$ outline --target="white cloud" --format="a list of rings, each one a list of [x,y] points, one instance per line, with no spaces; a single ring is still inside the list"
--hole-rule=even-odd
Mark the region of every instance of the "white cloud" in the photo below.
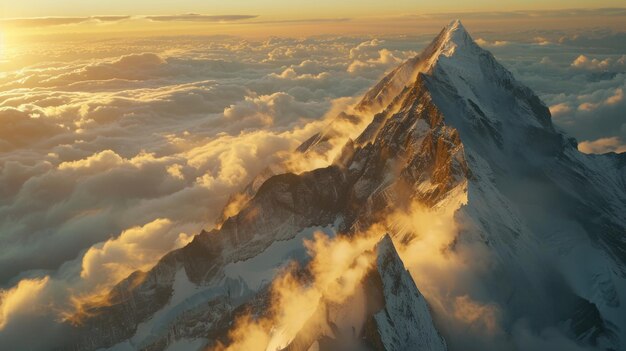
[[[386,68],[395,66],[396,65],[403,61],[395,56],[392,52],[386,49],[382,49],[377,52],[379,57],[375,58],[372,58],[364,60],[355,60],[348,66],[347,71],[354,74],[357,73],[363,73],[363,71],[370,70],[382,67]]]
[[[623,95],[626,88],[624,74],[595,73],[581,72],[573,73],[567,69],[561,72],[566,76],[558,81],[562,87],[562,92],[545,94],[544,99],[549,106],[554,118],[554,123],[579,140],[593,141],[602,138],[613,137],[626,138],[626,123],[623,112],[626,107],[626,100]],[[553,84],[548,81],[559,79],[557,75],[545,77],[547,84]],[[554,65],[550,69],[559,70],[559,66]]]
[[[492,41],[486,40],[482,38],[478,38],[474,41],[478,44],[483,47],[501,47],[506,46],[510,44],[510,42],[505,40],[496,40]]]
[[[25,279],[20,281],[17,285],[10,289],[4,291],[0,290],[0,330],[4,329],[16,316],[30,315],[40,313],[42,308],[46,308],[40,302],[41,297],[49,283],[49,277],[45,277],[40,279]]]
[[[185,233],[186,229],[180,227],[168,219],[159,218],[142,226],[138,226],[125,230],[117,237],[91,247],[85,254],[82,260],[82,269],[80,275],[83,280],[91,282],[95,285],[104,282],[108,282],[107,287],[124,278],[136,270],[146,270],[152,267],[157,259],[172,250],[181,247],[189,242],[195,233]],[[191,231],[197,229],[192,227]]]
[[[270,95],[254,96],[248,96],[243,100],[224,109],[224,117],[233,123],[245,123],[252,127],[260,128],[266,126],[291,124],[296,123],[304,119],[309,119],[318,117],[323,115],[328,106],[328,104],[312,102],[302,102],[296,101],[294,97],[284,92],[278,92]]]
[[[27,112],[11,107],[0,107],[0,125],[3,125],[0,129],[0,152],[10,151],[16,148],[30,146],[53,136],[64,132],[65,128],[54,121],[49,119],[44,116],[42,110],[38,109]]]
[[[384,42],[384,41],[377,39],[373,39],[371,40],[362,42],[355,47],[349,50],[349,58],[354,60],[357,59],[366,59],[371,56],[372,52],[378,52],[379,48]]]
[[[8,285],[2,318],[8,329],[0,332],[0,344],[20,346],[31,325],[59,326],[54,322],[78,300],[99,294],[135,269],[149,269],[163,254],[182,245],[203,228],[211,228],[228,199],[268,165],[290,159],[295,148],[327,123],[323,117],[333,104],[370,86],[374,78],[355,77],[346,72],[353,41],[278,40],[254,44],[238,39],[216,40],[199,49],[198,41],[138,43],[136,48],[113,48],[101,43],[87,44],[78,58],[60,48],[49,47],[47,53],[58,61],[41,63],[0,75],[0,118],[5,125],[0,132],[0,282]],[[41,292],[28,297],[39,313],[13,310],[26,288]],[[27,347],[45,348],[44,344],[35,341]]]
[[[542,36],[538,36],[534,38],[534,42],[538,45],[542,46],[546,46],[551,44],[551,41],[548,39]]]
[[[134,268],[146,269],[171,248],[178,247],[202,228],[211,227],[229,197],[270,164],[288,159],[296,146],[326,124],[322,117],[336,102],[362,93],[388,70],[420,49],[414,38],[310,38],[300,39],[274,38],[259,42],[234,38],[194,38],[158,39],[77,44],[41,43],[31,62],[0,74],[0,283],[17,282],[3,292],[0,322],[16,336],[40,326],[49,327],[58,316],[49,306],[66,308],[72,294],[88,294],[109,285]],[[581,69],[570,69],[571,58],[549,57],[550,69],[564,68],[558,74],[579,74],[563,81],[545,75],[546,64],[519,68],[521,80],[538,81],[549,100],[555,120],[585,134],[581,148],[597,150],[622,147],[599,139],[613,136],[623,122],[623,75],[600,81],[587,81]],[[524,64],[517,58],[532,54],[525,45],[521,50],[509,37],[489,38],[483,43],[495,51],[501,48],[515,64]],[[15,342],[0,330],[0,343]],[[27,56],[17,54],[10,59],[16,63]],[[537,62],[548,54],[539,50]],[[480,321],[492,318],[486,310]],[[556,84],[561,95],[551,92]],[[594,109],[578,109],[583,104]]]
[[[377,39],[373,39],[361,43],[350,50],[349,57],[352,61],[347,68],[348,73],[368,76],[369,75],[383,72],[397,65],[409,56],[405,54],[412,56],[413,52],[405,53],[394,51],[381,47],[385,42]]]

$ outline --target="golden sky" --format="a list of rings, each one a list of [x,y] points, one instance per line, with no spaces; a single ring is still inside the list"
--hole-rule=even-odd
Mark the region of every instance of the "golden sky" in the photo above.
[[[620,0],[586,1],[551,0],[509,1],[478,0],[470,2],[457,0],[432,1],[398,0],[391,7],[387,1],[359,0],[338,1],[334,0],[302,1],[285,0],[265,1],[258,0],[218,1],[181,0],[177,1],[120,0],[96,1],[61,0],[57,1],[41,0],[3,1],[0,7],[0,32],[4,33],[5,41],[17,41],[43,37],[47,40],[65,39],[80,36],[116,36],[122,33],[129,36],[158,35],[179,35],[183,34],[206,35],[224,34],[244,36],[303,36],[333,34],[402,34],[420,32],[433,32],[453,18],[459,18],[475,30],[522,29],[526,28],[559,29],[566,27],[593,27],[602,26],[620,30],[626,28],[626,10],[618,8],[625,3]]]
[[[4,3],[3,7],[4,17],[80,16],[88,16],[108,14],[123,15],[145,15],[190,13],[227,14],[251,14],[265,16],[277,16],[289,18],[348,16],[374,16],[421,12],[507,11],[526,10],[547,10],[569,8],[591,8],[624,7],[624,2],[620,0],[571,1],[565,0],[514,0],[510,1],[476,0],[471,2],[460,0],[432,1],[395,0],[390,7],[390,2],[377,0],[345,0],[341,1],[331,0],[304,1],[290,0],[251,0],[223,1],[181,0],[177,1],[159,0],[137,0],[133,1],[121,0],[96,1],[66,0],[52,1],[46,0],[25,0]]]
[[[452,18],[460,18],[477,43],[489,50],[522,82],[534,90],[551,110],[555,124],[579,140],[580,151],[595,153],[626,151],[626,103],[625,56],[626,4],[623,0],[576,1],[554,0],[475,0],[471,2],[458,0],[321,0],[309,1],[283,0],[0,0],[0,344],[2,349],[22,350],[33,347],[8,347],[7,339],[39,345],[39,349],[50,349],[50,340],[57,339],[59,312],[75,312],[76,303],[105,292],[133,271],[150,269],[161,256],[186,244],[192,237],[238,207],[235,200],[222,212],[232,197],[271,165],[286,164],[293,173],[330,165],[350,138],[354,141],[369,119],[361,119],[361,126],[337,127],[337,113],[349,111],[361,95],[402,62],[416,56]],[[437,217],[411,208],[412,219],[392,218],[402,229],[428,223],[413,232],[435,233],[418,252],[435,252],[453,238],[451,213]],[[327,126],[332,119],[336,130],[330,151],[302,161],[293,150]],[[442,257],[421,254],[408,264],[427,262],[443,267]],[[430,275],[419,272],[421,286],[429,286]]]

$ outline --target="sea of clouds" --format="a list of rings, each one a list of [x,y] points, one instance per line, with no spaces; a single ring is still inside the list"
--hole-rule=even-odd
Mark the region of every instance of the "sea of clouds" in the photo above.
[[[117,39],[88,42],[52,42],[5,53],[0,74],[0,300],[0,344],[11,346],[37,325],[48,326],[71,310],[78,300],[102,293],[136,269],[149,269],[164,254],[187,243],[201,229],[211,229],[231,195],[240,190],[267,166],[286,159],[301,142],[322,128],[337,111],[350,104],[392,68],[418,52],[436,35],[432,33],[423,36],[373,37],[322,37],[299,39],[272,38],[259,41],[224,36]],[[489,50],[523,82],[537,92],[551,109],[556,125],[579,140],[581,152],[626,151],[626,47],[625,34],[599,30],[586,33],[544,32],[474,33],[478,43]],[[44,335],[27,346],[40,348]]]

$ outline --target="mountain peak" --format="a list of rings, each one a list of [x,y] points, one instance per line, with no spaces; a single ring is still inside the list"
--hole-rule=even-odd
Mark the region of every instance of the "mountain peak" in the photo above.
[[[387,107],[405,87],[413,84],[420,73],[431,75],[436,69],[445,67],[444,71],[462,71],[466,74],[480,71],[479,57],[486,52],[476,44],[459,19],[455,19],[443,28],[434,40],[418,55],[408,60],[391,72],[365,95],[358,108],[376,113]]]
[[[387,232],[386,234],[382,236],[378,243],[377,242],[376,249],[377,251],[379,256],[384,256],[390,253],[391,252],[395,252],[395,247],[393,243],[393,241],[391,237]]]
[[[446,26],[444,27],[444,31],[451,32],[463,32],[467,33],[460,19],[454,19]]]
[[[474,48],[478,47],[469,34],[459,19],[455,19],[448,24],[440,33],[438,37],[431,44],[433,47],[431,59],[435,59],[442,55],[449,57],[453,56],[460,48]]]

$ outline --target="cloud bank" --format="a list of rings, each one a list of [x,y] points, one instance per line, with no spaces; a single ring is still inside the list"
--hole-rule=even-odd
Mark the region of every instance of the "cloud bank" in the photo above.
[[[296,146],[322,128],[335,113],[334,106],[344,108],[394,66],[417,53],[431,36],[374,37],[272,38],[254,41],[231,37],[185,37],[75,43],[43,43],[29,50],[8,52],[7,59],[17,67],[0,74],[0,204],[0,345],[17,345],[33,326],[50,326],[84,299],[98,295],[132,270],[149,268],[165,253],[186,243],[192,235],[213,225],[232,194],[242,189],[253,177],[269,165],[288,160]],[[579,148],[585,152],[624,152],[626,133],[624,122],[626,78],[622,64],[623,52],[585,47],[582,40],[558,40],[563,37],[574,38],[574,34],[536,31],[520,34],[481,33],[477,36],[517,77],[538,92],[551,109],[555,124],[580,140]],[[459,295],[445,302],[454,307],[449,315],[485,331],[498,316],[497,310]],[[532,334],[536,342],[549,342],[558,337],[548,332]],[[299,170],[329,162],[325,159],[303,164]],[[619,34],[604,33],[607,43]],[[520,327],[519,335],[524,339],[528,330]],[[427,279],[417,283],[427,291]],[[44,346],[31,339],[33,349]]]
[[[191,14],[169,15],[135,16],[127,15],[122,15],[118,16],[108,15],[77,17],[40,17],[18,18],[10,18],[0,19],[0,26],[30,28],[57,26],[91,23],[97,24],[100,23],[113,23],[128,20],[147,20],[157,22],[196,22],[223,23],[247,20],[257,18],[257,15],[241,15],[237,14],[231,15],[210,15],[189,13]]]
[[[292,151],[302,142],[325,126],[338,110],[353,102],[353,97],[368,87],[396,62],[414,53],[396,48],[384,49],[394,60],[380,60],[382,47],[353,54],[365,39],[271,39],[257,43],[235,38],[138,40],[121,48],[110,42],[87,44],[68,54],[53,45],[39,47],[55,61],[43,60],[0,75],[0,119],[4,126],[0,132],[0,284],[2,288],[0,343],[22,347],[31,325],[55,325],[87,300],[92,301],[132,271],[149,269],[164,254],[187,243],[193,235],[214,225],[231,195],[240,190],[268,165],[292,159]],[[357,59],[372,65],[367,75],[354,74],[348,67]],[[45,348],[45,341],[30,340],[27,348]],[[48,340],[62,334],[51,331]],[[19,53],[9,59],[19,61]]]

